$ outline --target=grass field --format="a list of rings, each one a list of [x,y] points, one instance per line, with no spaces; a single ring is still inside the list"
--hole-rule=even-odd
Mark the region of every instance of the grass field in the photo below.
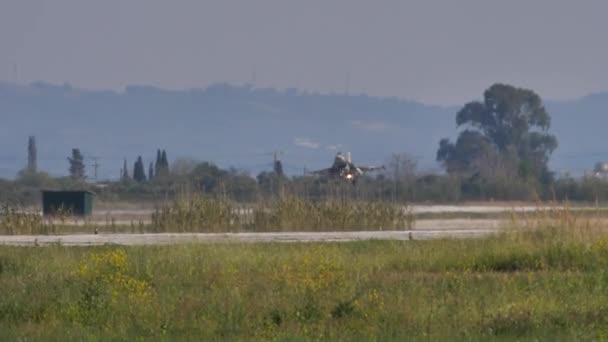
[[[190,244],[170,246],[128,247],[0,247],[0,340],[34,339],[81,340],[132,339],[279,340],[416,340],[485,340],[495,338],[507,340],[546,339],[604,339],[608,334],[608,227],[589,221],[581,221],[565,214],[550,221],[538,219],[512,222],[513,227],[501,235],[485,239],[417,241],[372,241],[347,243],[259,244]]]

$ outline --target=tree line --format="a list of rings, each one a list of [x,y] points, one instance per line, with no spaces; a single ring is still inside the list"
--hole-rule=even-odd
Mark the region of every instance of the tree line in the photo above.
[[[121,170],[121,182],[126,183],[133,181],[140,183],[154,180],[156,178],[164,178],[169,176],[169,163],[167,157],[166,151],[158,149],[155,162],[150,162],[148,166],[147,175],[141,155],[136,160],[133,166],[132,173],[129,173],[127,161],[125,157],[123,167]]]
[[[557,138],[549,132],[551,119],[539,95],[533,91],[504,84],[494,84],[485,91],[481,100],[467,103],[454,115],[459,136],[454,140],[442,139],[438,142],[436,158],[446,173],[424,174],[417,172],[415,160],[406,153],[394,154],[387,160],[387,172],[365,177],[354,187],[339,181],[329,179],[308,177],[289,177],[285,175],[280,161],[275,157],[272,170],[260,173],[254,178],[245,172],[233,169],[222,169],[210,162],[177,160],[170,164],[165,150],[158,149],[155,161],[148,164],[147,170],[140,155],[130,170],[125,158],[121,172],[121,179],[97,190],[102,196],[151,199],[172,196],[183,190],[201,192],[216,196],[227,196],[244,201],[254,200],[259,197],[278,196],[288,193],[314,198],[333,196],[344,196],[378,200],[447,202],[469,200],[569,200],[586,201],[608,200],[608,182],[594,177],[557,177],[548,167],[549,158],[558,145]],[[51,181],[37,170],[35,136],[28,139],[28,164],[15,183],[33,185]],[[68,158],[70,177],[58,185],[65,186],[96,187],[82,182],[86,177],[84,159],[79,149],[75,148]]]

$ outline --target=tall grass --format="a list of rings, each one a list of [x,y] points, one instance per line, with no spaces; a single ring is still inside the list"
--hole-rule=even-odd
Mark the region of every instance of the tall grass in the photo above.
[[[23,234],[27,235],[38,234],[48,234],[56,232],[55,225],[51,222],[45,222],[39,214],[19,210],[5,205],[0,210],[0,234],[6,235]]]
[[[394,230],[411,228],[413,224],[413,216],[401,206],[383,202],[375,202],[351,201],[343,199],[328,200],[315,202],[295,197],[284,197],[265,203],[259,203],[254,206],[252,226],[257,230],[280,231],[321,231],[332,230],[336,231],[355,230]]]
[[[71,217],[69,212],[63,211],[52,217],[44,218],[38,214],[5,207],[0,214],[0,234],[50,234],[80,231],[85,232],[182,232],[303,231],[314,231],[335,230],[339,231],[358,230],[390,230],[412,228],[414,221],[413,215],[401,206],[383,202],[373,202],[351,201],[340,199],[321,201],[313,201],[295,197],[283,197],[273,200],[260,200],[248,205],[240,205],[230,200],[200,195],[190,195],[182,194],[177,198],[156,208],[152,214],[149,222],[138,221],[125,225],[117,225],[113,219],[106,218],[106,222],[92,222],[91,220]]]
[[[27,339],[117,339],[274,340],[293,339],[316,340],[486,340],[490,339],[539,340],[601,340],[608,332],[608,226],[605,222],[575,221],[564,212],[553,211],[544,218],[513,219],[504,233],[484,239],[416,241],[370,241],[343,243],[188,244],[171,246],[125,247],[110,246],[89,248],[56,246],[32,248],[0,247],[0,338],[4,340]]]
[[[199,195],[181,195],[174,201],[159,208],[152,214],[150,230],[154,232],[190,232],[194,231],[217,232],[233,231],[238,230],[242,227],[242,216],[238,208],[235,203],[229,200],[212,198]]]
[[[152,216],[151,231],[159,232],[164,231],[176,232],[193,231],[210,232],[243,231],[322,231],[331,230],[335,231],[358,230],[390,230],[411,228],[413,224],[413,215],[401,206],[384,202],[367,202],[338,199],[319,201],[313,201],[291,196],[287,196],[272,200],[261,200],[247,206],[241,206],[229,200],[213,198],[198,195],[181,196],[171,203],[156,210]]]
[[[89,221],[80,217],[74,217],[69,209],[59,208],[52,216],[44,217],[39,213],[4,205],[0,209],[0,234],[5,235],[41,235],[56,234],[67,231],[73,231],[74,225],[65,223],[72,219],[74,223],[85,227],[90,226],[91,231],[94,230]]]

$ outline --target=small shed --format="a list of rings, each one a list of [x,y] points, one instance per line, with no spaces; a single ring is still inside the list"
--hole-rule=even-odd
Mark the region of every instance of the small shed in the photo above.
[[[46,216],[56,214],[58,210],[66,210],[70,215],[83,216],[87,216],[92,214],[93,204],[93,193],[85,190],[43,190],[42,195],[43,215]]]

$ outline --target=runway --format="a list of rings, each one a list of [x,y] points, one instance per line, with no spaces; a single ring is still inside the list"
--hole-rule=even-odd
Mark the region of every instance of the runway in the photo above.
[[[498,228],[478,229],[455,229],[391,231],[326,232],[275,232],[253,233],[155,233],[133,234],[98,234],[44,235],[10,235],[0,236],[0,245],[25,246],[46,246],[51,245],[74,246],[119,245],[159,245],[193,243],[259,243],[282,242],[286,243],[311,242],[342,242],[366,240],[425,240],[443,238],[474,238],[486,236],[498,232]]]

